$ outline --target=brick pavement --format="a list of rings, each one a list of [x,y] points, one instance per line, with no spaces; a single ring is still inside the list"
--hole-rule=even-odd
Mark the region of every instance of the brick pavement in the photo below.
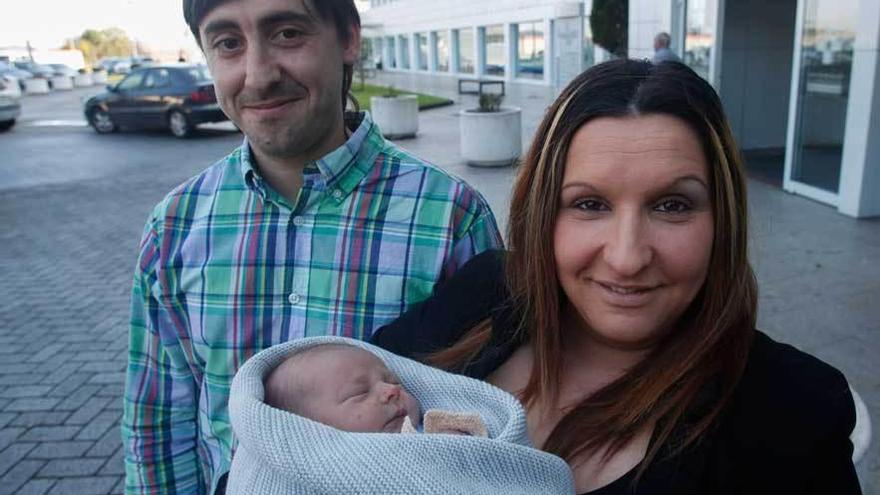
[[[130,283],[139,237],[150,207],[176,184],[219,156],[216,152],[193,161],[190,169],[181,168],[179,163],[133,169],[100,179],[0,192],[0,280],[0,414],[0,494],[103,495],[123,493],[123,470],[119,424],[122,411],[122,394],[127,348],[127,329]]]

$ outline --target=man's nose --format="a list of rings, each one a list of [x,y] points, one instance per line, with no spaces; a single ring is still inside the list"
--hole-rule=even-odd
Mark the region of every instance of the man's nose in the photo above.
[[[273,54],[271,48],[264,43],[256,42],[249,44],[246,54],[246,68],[245,87],[254,91],[262,91],[276,83],[280,80],[281,72],[279,65]]]

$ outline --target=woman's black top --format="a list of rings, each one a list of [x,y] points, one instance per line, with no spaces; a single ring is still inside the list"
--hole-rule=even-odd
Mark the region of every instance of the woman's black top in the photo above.
[[[860,489],[851,458],[853,448],[849,436],[855,424],[854,404],[845,378],[839,371],[814,357],[756,331],[745,371],[730,400],[711,430],[695,445],[675,456],[663,456],[664,446],[660,448],[662,459],[654,462],[646,469],[637,485],[633,483],[638,467],[614,482],[589,495],[665,494],[859,494]],[[432,352],[452,346],[467,330],[488,317],[492,317],[493,335],[488,345],[462,373],[482,380],[502,364],[520,344],[513,335],[519,321],[507,295],[503,272],[503,252],[493,251],[477,256],[436,289],[434,295],[373,335],[371,342],[397,354],[418,359]]]

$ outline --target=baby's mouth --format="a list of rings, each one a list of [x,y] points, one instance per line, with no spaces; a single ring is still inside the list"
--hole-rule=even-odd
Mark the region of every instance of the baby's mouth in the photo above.
[[[399,432],[407,415],[405,408],[402,408],[393,414],[395,415],[386,423],[385,431]]]

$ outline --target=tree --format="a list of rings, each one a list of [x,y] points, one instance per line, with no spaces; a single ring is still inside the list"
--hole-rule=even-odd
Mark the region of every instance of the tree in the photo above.
[[[590,24],[594,42],[617,57],[626,57],[628,48],[628,0],[594,0],[590,20]]]
[[[132,42],[128,37],[124,30],[117,28],[108,28],[101,30],[89,29],[85,30],[79,38],[75,41],[75,45],[83,54],[88,64],[93,65],[102,58],[110,56],[127,56],[132,54]]]

